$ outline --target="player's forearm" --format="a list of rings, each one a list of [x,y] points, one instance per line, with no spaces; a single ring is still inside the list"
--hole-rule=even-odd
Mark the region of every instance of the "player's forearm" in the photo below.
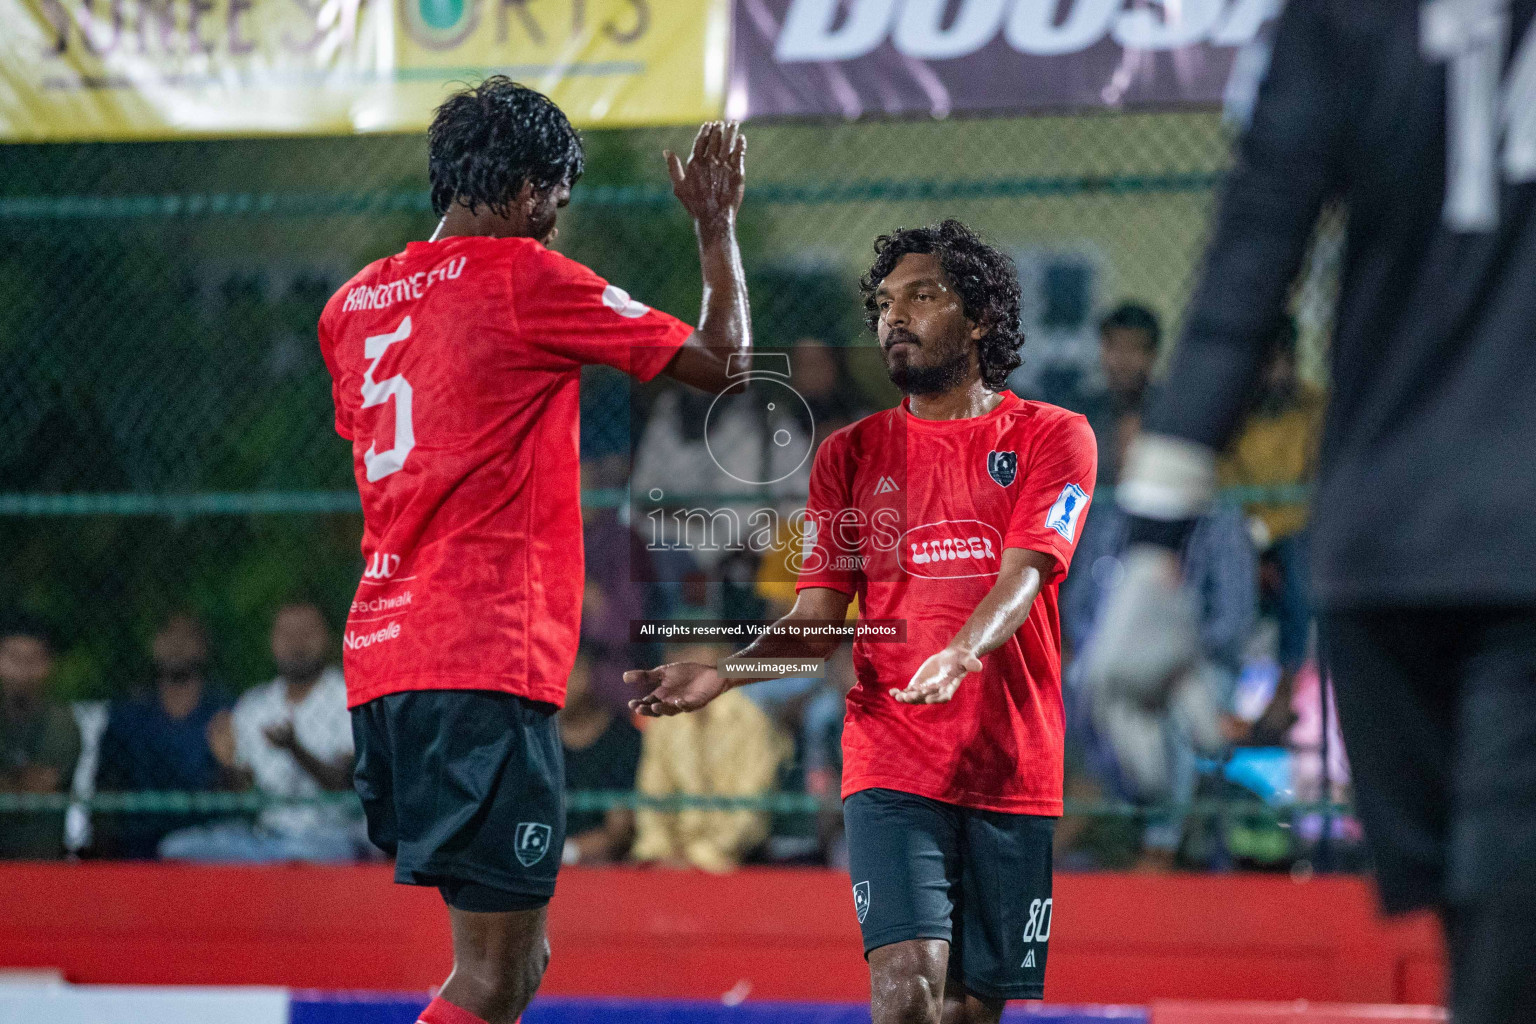
[[[811,587],[799,592],[794,606],[771,627],[734,655],[732,659],[812,659],[824,661],[835,652],[841,641],[837,637],[807,631],[804,627],[844,622],[851,599],[849,595],[831,588]],[[759,676],[734,677],[729,680],[730,687],[781,677],[782,674],[767,674]]]
[[[1027,619],[1034,600],[1043,584],[1039,568],[1027,566],[1015,575],[1000,577],[950,643],[950,647],[979,658],[998,648],[1019,630]]]
[[[819,624],[824,620],[803,615],[797,616],[793,611],[781,618],[762,635],[731,656],[731,660],[753,659],[774,660],[811,660],[824,661],[836,651],[841,641],[833,637],[795,635],[795,631],[787,627],[803,627],[809,624]],[[729,688],[783,677],[783,672],[746,676],[731,676],[728,681]]]
[[[731,657],[736,659],[751,658],[765,659],[774,658],[795,658],[825,660],[835,652],[840,642],[836,637],[812,637],[792,635],[786,630],[793,626],[803,627],[808,624],[821,621],[787,614],[775,623],[769,630]]]
[[[736,217],[731,214],[695,223],[703,281],[703,296],[698,333],[708,350],[724,364],[734,355],[748,353],[751,347],[750,318],[746,278],[736,234]]]

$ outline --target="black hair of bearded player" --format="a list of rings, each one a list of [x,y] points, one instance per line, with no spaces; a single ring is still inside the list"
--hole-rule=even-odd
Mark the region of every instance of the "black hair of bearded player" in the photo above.
[[[875,331],[879,318],[874,299],[875,290],[905,256],[915,254],[935,254],[942,269],[960,297],[966,318],[989,329],[978,342],[979,360],[984,386],[993,391],[1003,391],[1008,377],[1023,361],[1019,351],[1025,340],[1020,325],[1021,288],[1015,263],[1006,253],[982,240],[975,232],[956,219],[948,219],[937,225],[919,228],[900,228],[874,240],[875,262],[860,281],[869,330]]]

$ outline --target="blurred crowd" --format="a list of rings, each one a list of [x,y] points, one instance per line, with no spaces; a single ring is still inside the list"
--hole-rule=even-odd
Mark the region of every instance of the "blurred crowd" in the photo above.
[[[1099,321],[1097,365],[1035,377],[1018,391],[1086,414],[1100,442],[1100,488],[1062,594],[1069,813],[1057,831],[1058,865],[1070,869],[1289,869],[1325,858],[1327,868],[1357,866],[1359,829],[1348,816],[1256,814],[1255,806],[1348,799],[1348,771],[1332,709],[1323,699],[1308,591],[1306,489],[1313,473],[1325,396],[1297,374],[1297,327],[1289,321],[1274,339],[1263,382],[1221,470],[1228,498],[1197,525],[1186,553],[1186,580],[1201,612],[1204,660],[1195,670],[1221,703],[1233,754],[1221,762],[1205,761],[1175,735],[1176,803],[1236,802],[1248,810],[1204,815],[1139,804],[1095,730],[1079,669],[1107,595],[1118,583],[1127,526],[1108,495],[1155,383],[1164,333],[1146,305],[1125,301]],[[191,612],[167,616],[148,641],[153,676],[110,702],[59,703],[48,685],[59,651],[47,625],[21,616],[0,621],[0,800],[7,794],[64,794],[65,811],[0,811],[0,858],[86,857],[257,862],[343,862],[374,857],[363,828],[350,792],[353,745],[335,623],[317,603],[299,599],[274,610],[270,630],[271,679],[218,679],[215,638]],[[696,714],[639,723],[628,712],[623,670],[666,660],[712,660],[726,651],[635,642],[630,623],[650,619],[773,619],[795,599],[783,535],[769,551],[657,548],[619,502],[584,506],[587,571],[581,650],[559,720],[571,803],[565,863],[635,862],[723,871],[750,862],[845,865],[838,798],[843,698],[853,679],[846,648],[818,678],[776,680],[731,691]],[[633,421],[634,440],[583,436],[584,485],[592,492],[681,495],[721,491],[719,478],[696,475],[711,466],[743,467],[740,495],[792,507],[804,494],[810,461],[792,465],[780,438],[813,428],[818,440],[888,398],[859,378],[842,347],[805,337],[789,347],[800,404],[753,406],[747,395],[718,405],[680,390],[660,392]],[[260,793],[271,805],[248,813],[201,811],[173,801],[133,813],[87,808],[96,793]],[[634,792],[656,797],[803,795],[794,808],[628,807],[603,796]],[[599,376],[587,381],[583,401],[623,401],[623,383]],[[1114,813],[1071,813],[1085,805],[1118,808]]]

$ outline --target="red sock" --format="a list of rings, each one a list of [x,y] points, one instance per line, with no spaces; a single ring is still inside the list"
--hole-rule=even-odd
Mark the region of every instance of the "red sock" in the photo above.
[[[488,1024],[478,1016],[437,996],[422,1012],[416,1024]]]

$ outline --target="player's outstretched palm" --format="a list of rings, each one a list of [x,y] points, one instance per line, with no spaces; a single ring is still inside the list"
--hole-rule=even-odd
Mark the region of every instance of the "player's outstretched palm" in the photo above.
[[[914,674],[904,690],[891,689],[890,693],[897,701],[912,704],[931,704],[947,702],[952,699],[960,684],[968,674],[980,671],[982,667],[980,660],[973,654],[953,648],[946,648],[925,661]]]
[[[738,123],[713,121],[701,126],[686,164],[672,151],[664,151],[675,194],[693,219],[703,225],[718,224],[734,216],[744,199],[746,137],[742,134]]]
[[[624,679],[627,684],[644,688],[648,691],[644,696],[629,702],[630,709],[646,717],[662,717],[699,710],[726,690],[725,680],[715,668],[697,663],[678,662],[664,665],[648,670],[632,670],[625,673]]]

